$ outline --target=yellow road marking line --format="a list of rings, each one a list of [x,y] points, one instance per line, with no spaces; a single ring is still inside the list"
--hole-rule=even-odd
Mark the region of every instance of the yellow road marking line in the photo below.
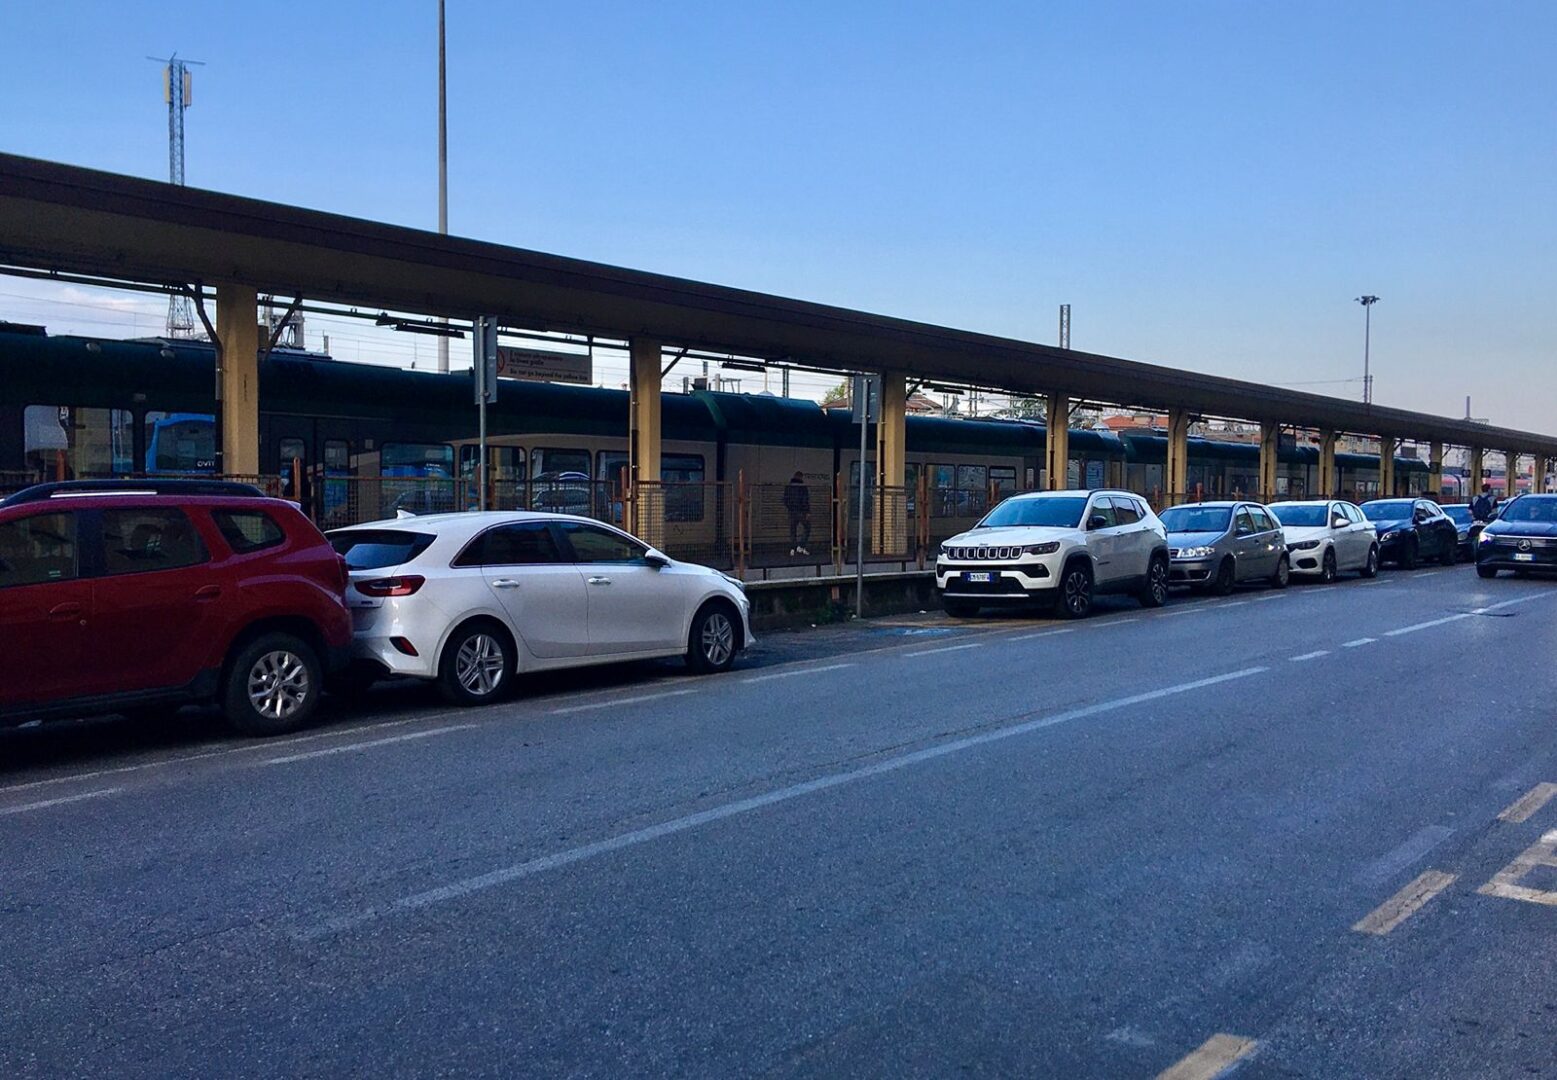
[[[1352,930],[1381,936],[1386,934],[1419,910],[1456,880],[1457,875],[1435,870],[1427,870],[1354,925]]]
[[[1158,1075],[1157,1080],[1209,1080],[1222,1075],[1235,1063],[1251,1055],[1258,1046],[1257,1040],[1222,1033],[1212,1036],[1191,1053]]]
[[[1557,906],[1557,892],[1540,890],[1516,884],[1519,880],[1538,867],[1557,867],[1557,829],[1543,835],[1540,841],[1534,844],[1477,890],[1479,894],[1552,906]]]
[[[1498,815],[1498,820],[1515,824],[1524,822],[1545,806],[1557,792],[1557,784],[1544,782],[1537,785]]]

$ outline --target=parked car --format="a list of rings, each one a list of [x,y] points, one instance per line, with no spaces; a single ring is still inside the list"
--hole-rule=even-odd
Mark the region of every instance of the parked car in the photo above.
[[[1103,490],[1030,493],[1009,497],[987,513],[977,526],[942,543],[935,572],[945,611],[956,617],[973,616],[983,605],[1036,601],[1057,606],[1060,613],[1075,619],[1088,614],[1095,593],[1133,593],[1145,607],[1156,607],[1166,602],[1169,567],[1165,529],[1142,497],[1127,492]]]
[[[1440,506],[1441,511],[1455,524],[1458,537],[1458,557],[1468,559],[1474,559],[1476,543],[1486,523],[1475,519],[1473,512],[1468,504],[1452,504]]]
[[[1457,558],[1459,538],[1455,525],[1432,500],[1417,498],[1394,498],[1366,502],[1360,508],[1377,531],[1381,562],[1393,562],[1402,569],[1412,569],[1422,560],[1435,560],[1446,565],[1453,565]]]
[[[693,671],[714,672],[729,669],[739,652],[754,641],[743,584],[715,570],[674,560],[617,528],[584,518],[528,510],[437,515],[378,522],[331,531],[328,537],[349,568],[348,604],[352,610],[357,683],[395,674],[437,681],[448,699],[461,704],[485,703],[506,695],[519,673],[657,657],[684,656]]]
[[[344,603],[345,569],[325,538],[292,503],[244,494],[183,493],[166,481],[150,492],[131,483],[88,484],[19,492],[0,511],[0,685],[0,723],[108,712],[147,713],[182,703],[215,701],[235,729],[262,736],[294,730],[309,721],[319,703],[324,675],[348,659],[352,623]]]
[[[1172,583],[1210,590],[1224,596],[1240,583],[1262,581],[1283,589],[1289,582],[1290,562],[1282,527],[1263,505],[1242,500],[1188,504],[1165,509],[1161,516],[1170,549]]]
[[[1271,503],[1268,508],[1282,526],[1294,574],[1314,576],[1327,583],[1335,580],[1338,573],[1355,571],[1365,578],[1375,577],[1379,564],[1379,548],[1376,529],[1355,504],[1341,500],[1318,500]]]
[[[1494,520],[1486,524],[1479,536],[1476,547],[1477,574],[1483,578],[1494,578],[1502,568],[1523,576],[1533,571],[1557,571],[1557,495],[1528,493],[1519,496],[1500,507]]]

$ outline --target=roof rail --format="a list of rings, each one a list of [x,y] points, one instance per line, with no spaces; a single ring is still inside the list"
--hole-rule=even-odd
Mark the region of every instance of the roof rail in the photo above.
[[[1,507],[61,498],[118,495],[166,495],[265,498],[265,493],[255,485],[236,481],[193,479],[148,478],[59,481],[36,484],[16,492],[0,500]]]

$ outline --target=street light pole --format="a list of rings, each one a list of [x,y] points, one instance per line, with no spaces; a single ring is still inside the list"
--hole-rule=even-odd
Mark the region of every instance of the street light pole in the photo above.
[[[1363,400],[1365,404],[1371,404],[1372,398],[1372,380],[1370,366],[1371,327],[1371,306],[1379,301],[1380,297],[1373,295],[1364,295],[1355,299],[1365,308],[1365,367]]]
[[[447,139],[446,104],[445,0],[438,0],[438,165],[439,233],[446,236],[448,231],[447,210]],[[437,370],[441,373],[447,373],[450,367],[448,338],[440,337],[438,341]]]

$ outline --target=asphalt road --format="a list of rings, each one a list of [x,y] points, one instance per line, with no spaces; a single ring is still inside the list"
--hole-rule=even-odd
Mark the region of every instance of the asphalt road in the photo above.
[[[1091,620],[901,618],[767,638],[733,674],[697,680],[666,664],[532,682],[520,700],[483,710],[450,710],[417,689],[389,688],[314,732],[264,743],[214,739],[197,713],[156,732],[111,722],[0,735],[0,1075],[1134,1076],[1517,1077],[1557,1075],[1557,828],[1557,582],[1478,578],[1463,566],[1209,600],[1176,598],[1159,612],[1111,601]]]

